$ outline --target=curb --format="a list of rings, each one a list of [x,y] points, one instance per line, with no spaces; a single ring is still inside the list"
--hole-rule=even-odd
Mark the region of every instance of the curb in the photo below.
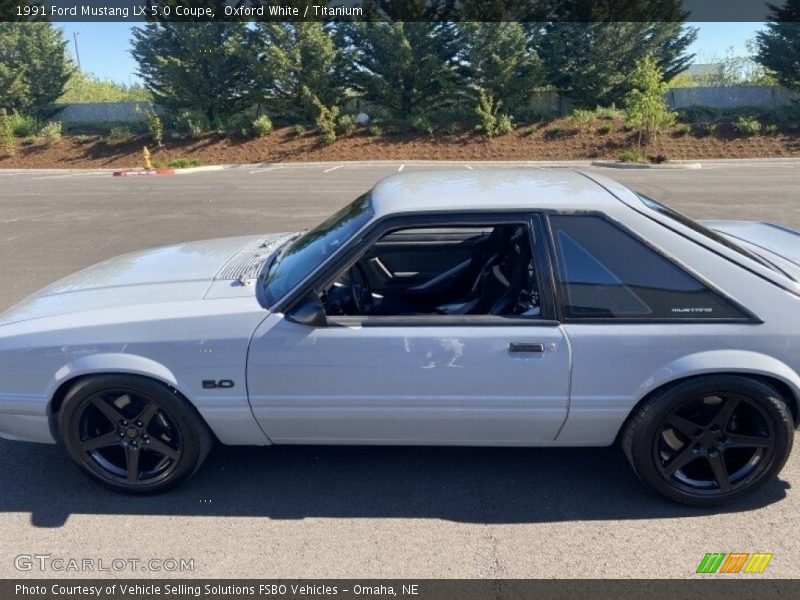
[[[176,175],[176,169],[159,169],[130,169],[113,171],[112,175],[116,177],[121,176],[157,176]]]
[[[670,170],[681,169],[694,170],[703,168],[701,163],[695,162],[687,163],[679,162],[659,164],[641,163],[627,163],[612,161],[593,161],[590,166],[607,168],[622,169],[661,169]]]

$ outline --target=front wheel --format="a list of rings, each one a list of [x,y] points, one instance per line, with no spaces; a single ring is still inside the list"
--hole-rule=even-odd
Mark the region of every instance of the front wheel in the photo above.
[[[211,447],[212,437],[206,425],[186,401],[164,385],[151,380],[134,376],[110,375],[82,379],[66,395],[58,417],[58,426],[60,438],[73,461],[94,480],[115,491],[136,494],[154,493],[164,491],[187,479],[199,468]]]
[[[794,432],[792,416],[784,400],[770,385],[741,376],[707,376],[686,381],[646,400],[630,418],[622,437],[622,446],[635,472],[646,484],[673,501],[696,506],[717,506],[735,501],[751,493],[776,476],[784,465],[791,451]]]

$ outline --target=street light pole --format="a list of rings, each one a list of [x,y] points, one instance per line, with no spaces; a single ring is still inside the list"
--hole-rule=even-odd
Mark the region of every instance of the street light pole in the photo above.
[[[73,38],[74,40],[76,59],[79,72],[81,69],[80,57],[79,54],[77,38],[78,32],[73,32]]]

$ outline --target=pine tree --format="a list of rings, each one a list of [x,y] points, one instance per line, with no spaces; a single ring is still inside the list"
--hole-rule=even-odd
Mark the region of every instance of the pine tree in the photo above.
[[[458,82],[456,70],[458,47],[455,24],[446,22],[360,22],[340,26],[340,47],[346,48],[348,62],[347,83],[368,101],[380,106],[395,117],[404,119],[453,104]]]
[[[482,93],[488,94],[493,104],[501,103],[505,111],[513,113],[523,108],[533,88],[543,83],[543,69],[536,53],[529,48],[525,31],[520,23],[512,22],[489,23],[470,22],[459,24],[459,29],[467,80],[470,86],[473,98],[477,101]]]
[[[324,26],[317,22],[279,23],[259,23],[254,34],[258,51],[255,64],[256,82],[259,96],[266,99],[268,113],[292,119],[314,120],[318,109],[308,100],[312,96],[327,107],[339,105],[343,97],[344,89],[339,80],[338,74],[342,67],[338,48]]]
[[[790,89],[800,90],[800,0],[787,0],[782,7],[771,6],[771,20],[767,25],[765,30],[758,33],[756,40],[757,48],[755,60],[771,71],[775,73],[780,83]]]
[[[151,23],[133,30],[132,54],[138,63],[138,72],[156,103],[170,110],[192,110],[203,114],[210,124],[214,125],[222,118],[239,112],[250,106],[252,99],[252,69],[246,57],[251,50],[246,24],[240,23],[198,23]]]
[[[66,43],[61,30],[46,22],[24,23],[7,23],[0,23],[0,107],[25,113],[43,114],[47,112],[52,104],[61,96],[74,69],[66,51]]]
[[[661,22],[550,22],[543,28],[533,28],[531,32],[532,43],[543,63],[547,81],[569,96],[576,106],[590,107],[620,103],[631,88],[630,78],[638,61],[651,55],[667,81],[687,68],[693,57],[685,52],[696,37],[697,31],[676,21]]]

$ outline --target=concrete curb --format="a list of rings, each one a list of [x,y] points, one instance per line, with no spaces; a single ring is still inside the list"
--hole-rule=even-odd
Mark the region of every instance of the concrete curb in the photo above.
[[[590,166],[606,168],[621,169],[663,169],[667,170],[672,169],[687,169],[691,170],[696,169],[702,169],[701,163],[695,162],[678,162],[658,164],[644,163],[628,163],[612,161],[593,161]]]

